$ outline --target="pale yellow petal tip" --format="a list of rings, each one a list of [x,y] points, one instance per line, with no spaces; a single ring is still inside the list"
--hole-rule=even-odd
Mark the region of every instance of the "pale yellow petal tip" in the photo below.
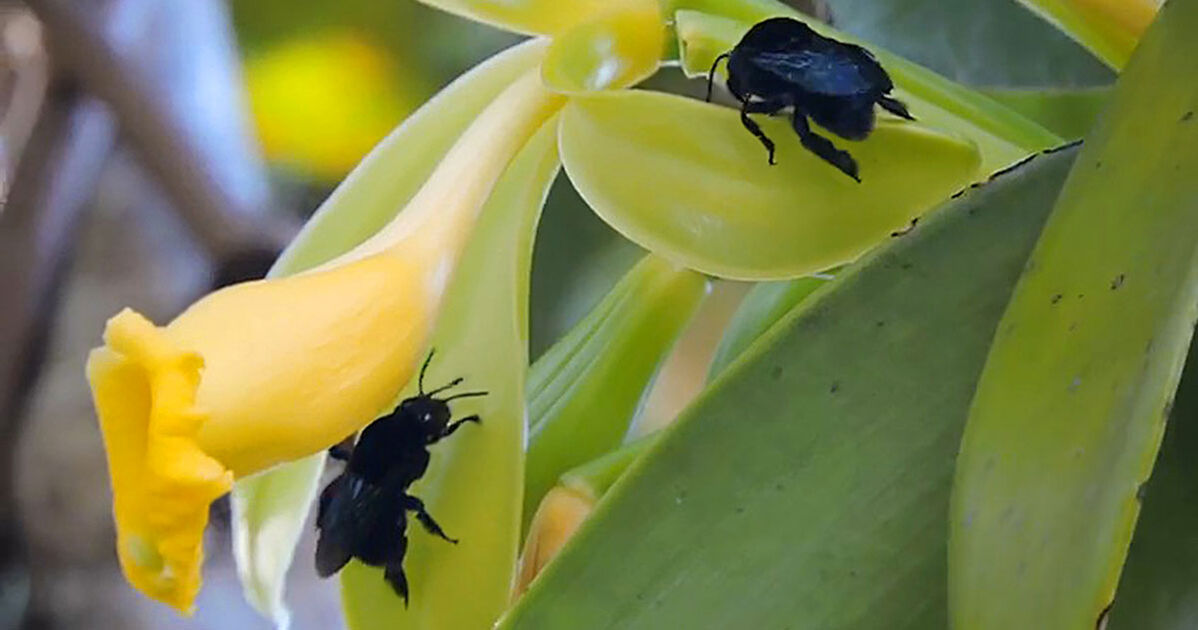
[[[107,453],[113,492],[120,562],[128,582],[147,595],[190,615],[201,583],[202,538],[211,502],[231,489],[233,477],[226,467],[200,450],[195,438],[206,417],[194,404],[203,362],[200,356],[171,344],[162,331],[142,316],[128,309],[109,320],[104,337],[108,346],[94,350],[88,360],[87,373]]]
[[[514,599],[526,591],[533,580],[571,538],[593,510],[596,500],[591,494],[577,489],[558,486],[549,491],[542,500],[530,524],[526,542],[519,562],[518,573],[513,590]]]

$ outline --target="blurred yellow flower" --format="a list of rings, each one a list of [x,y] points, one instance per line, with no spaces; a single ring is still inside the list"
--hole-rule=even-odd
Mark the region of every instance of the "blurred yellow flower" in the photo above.
[[[87,373],[108,452],[121,563],[129,582],[147,594],[188,613],[199,588],[203,533],[209,503],[229,489],[232,480],[322,450],[369,423],[391,405],[422,357],[445,289],[480,210],[509,160],[561,105],[561,98],[544,91],[534,71],[517,80],[472,123],[405,209],[379,233],[339,259],[296,276],[240,284],[208,295],[161,329],[128,309],[108,321],[104,347],[92,351]]]
[[[273,46],[248,58],[245,63],[246,84],[254,120],[264,152],[271,161],[323,180],[334,181],[345,175],[385,134],[417,107],[426,95],[425,80],[410,67],[396,65],[390,56],[368,37],[348,30],[305,35]]]

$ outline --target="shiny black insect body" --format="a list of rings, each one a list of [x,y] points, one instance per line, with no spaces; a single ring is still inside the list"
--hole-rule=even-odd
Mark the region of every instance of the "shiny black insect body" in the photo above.
[[[862,140],[872,132],[875,120],[875,104],[900,117],[912,120],[904,104],[888,95],[894,87],[890,78],[871,53],[864,48],[823,37],[802,22],[791,18],[772,18],[754,25],[731,51],[717,57],[709,72],[708,101],[716,67],[722,58],[728,61],[728,89],[741,104],[741,120],[744,126],[759,139],[769,152],[769,163],[774,164],[774,144],[750,117],[751,113],[775,114],[788,107],[793,108],[792,123],[803,146],[847,175],[860,182],[857,164],[849,153],[839,149],[828,139],[811,130],[807,118],[846,140]]]
[[[347,462],[344,472],[326,486],[320,496],[317,519],[319,536],[316,553],[316,570],[321,577],[328,577],[339,571],[352,557],[366,564],[384,568],[384,578],[407,605],[409,593],[403,563],[407,547],[407,514],[411,513],[428,532],[454,544],[458,542],[447,535],[427,511],[420,499],[408,493],[410,486],[424,475],[430,462],[429,446],[450,435],[467,422],[482,423],[476,414],[453,422],[449,401],[460,398],[485,395],[487,392],[467,392],[441,398],[435,396],[460,384],[463,379],[459,378],[426,394],[423,384],[425,373],[433,356],[431,352],[421,368],[418,382],[419,395],[403,400],[394,411],[376,420],[364,429],[353,448],[336,446],[329,450],[332,457]]]

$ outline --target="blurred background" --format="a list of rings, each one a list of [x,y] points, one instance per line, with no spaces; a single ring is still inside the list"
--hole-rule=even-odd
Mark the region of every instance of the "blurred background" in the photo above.
[[[117,565],[105,458],[83,373],[86,353],[99,342],[104,321],[127,304],[163,323],[211,288],[262,275],[301,223],[376,142],[452,78],[519,38],[402,0],[0,0],[0,371],[0,629],[161,629],[270,628],[243,600],[233,567],[227,501],[215,503],[206,548],[205,584],[195,617],[185,620],[127,587]],[[967,83],[1028,84],[1057,83],[1053,68],[1077,68],[1084,84],[1109,81],[1109,74],[1095,62],[1056,63],[1079,52],[1009,0],[977,1],[989,14],[955,11],[937,0],[895,0],[879,11],[882,0],[835,0],[834,22]],[[530,314],[532,357],[536,357],[594,304],[641,252],[597,219],[561,177],[543,214],[534,256]],[[721,282],[666,367],[644,413],[668,419],[702,382],[710,350],[745,286]],[[342,628],[335,583],[317,580],[311,566],[313,541],[308,538],[291,572],[288,594],[296,630]],[[670,71],[652,80],[658,89],[700,93],[702,84]],[[792,3],[824,20],[830,16],[822,1]],[[971,26],[928,33],[948,15]],[[1017,45],[1020,38],[1044,41],[1048,32],[1055,47]],[[991,65],[995,50],[1020,62]]]

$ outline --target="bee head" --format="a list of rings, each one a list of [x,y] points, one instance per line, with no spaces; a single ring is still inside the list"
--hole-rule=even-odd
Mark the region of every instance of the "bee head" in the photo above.
[[[401,404],[399,412],[406,418],[416,422],[425,437],[426,442],[432,443],[443,434],[451,419],[452,413],[446,399],[440,399],[426,394],[406,399]]]
[[[400,413],[406,417],[414,419],[422,429],[427,443],[435,442],[443,436],[452,418],[452,412],[448,403],[454,399],[487,395],[486,392],[479,391],[458,393],[440,399],[436,395],[460,385],[464,379],[459,377],[440,387],[428,392],[424,391],[424,377],[435,351],[431,350],[422,367],[418,381],[419,395],[405,400],[400,405]]]

